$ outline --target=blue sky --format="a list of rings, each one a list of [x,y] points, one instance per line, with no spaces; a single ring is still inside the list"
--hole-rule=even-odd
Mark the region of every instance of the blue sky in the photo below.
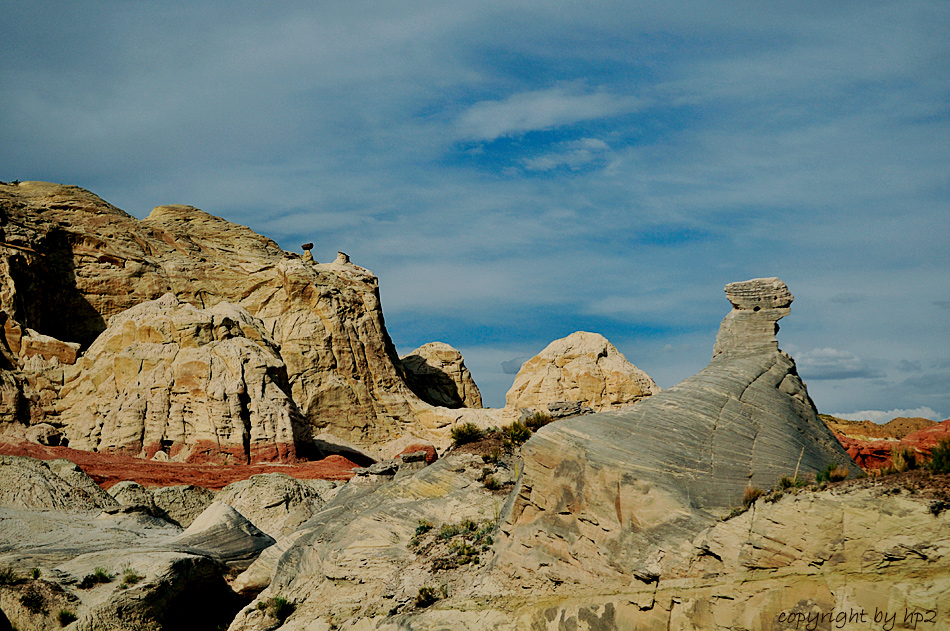
[[[292,250],[311,240],[317,260],[331,260],[339,249],[378,274],[388,329],[401,352],[438,339],[461,349],[489,405],[500,406],[514,375],[502,370],[577,329],[599,331],[666,388],[707,364],[719,323],[729,308],[721,288],[728,282],[763,276],[782,277],[796,296],[791,316],[782,321],[781,347],[792,353],[820,411],[883,420],[902,413],[950,418],[950,4],[945,2],[721,3],[557,2],[149,2],[143,1],[3,2],[0,29],[0,180],[44,180],[80,185],[140,218],[158,204],[186,203],[251,227]]]

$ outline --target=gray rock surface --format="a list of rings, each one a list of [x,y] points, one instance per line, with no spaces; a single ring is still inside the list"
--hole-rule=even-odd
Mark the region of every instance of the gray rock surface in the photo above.
[[[262,551],[275,543],[274,539],[262,531],[234,509],[226,504],[216,501],[211,504],[174,542],[175,549],[196,554],[207,554],[227,564],[231,568],[246,569]]]
[[[150,490],[154,504],[162,513],[165,518],[181,526],[186,528],[214,501],[215,495],[214,491],[192,485],[178,485],[169,487],[157,487]]]
[[[89,510],[118,505],[116,501],[99,487],[74,464],[66,460],[40,461],[32,458],[12,456],[0,456],[0,507],[19,509],[52,509],[65,511]]]
[[[315,488],[304,482],[280,473],[270,473],[251,476],[246,480],[233,483],[221,490],[215,497],[215,501],[231,506],[259,529],[275,539],[285,536],[295,530],[323,507],[325,502]]]
[[[829,464],[841,465],[855,474],[860,471],[818,416],[797,373],[793,359],[778,349],[775,333],[777,320],[788,313],[792,297],[779,279],[758,279],[726,287],[735,309],[723,321],[712,362],[698,374],[625,410],[570,418],[542,428],[523,448],[524,476],[518,499],[504,529],[509,536],[499,562],[555,580],[594,581],[624,575],[630,576],[742,503],[746,487],[773,488],[782,476],[813,475]]]

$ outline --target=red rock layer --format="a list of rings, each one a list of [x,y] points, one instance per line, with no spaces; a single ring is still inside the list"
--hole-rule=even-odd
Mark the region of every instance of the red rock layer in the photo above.
[[[877,470],[885,468],[891,465],[892,453],[899,450],[908,449],[915,453],[919,461],[929,459],[931,449],[942,440],[950,438],[950,419],[923,429],[913,432],[898,440],[864,440],[847,436],[836,432],[835,435],[858,465],[867,470]]]

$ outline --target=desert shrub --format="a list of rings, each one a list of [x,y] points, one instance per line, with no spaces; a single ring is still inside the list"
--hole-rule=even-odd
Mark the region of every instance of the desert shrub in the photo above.
[[[492,475],[488,475],[484,478],[483,483],[485,488],[492,491],[498,490],[502,488],[502,484]]]
[[[451,538],[463,532],[461,528],[458,524],[444,524],[440,529],[438,536],[438,538],[442,540],[446,540]]]
[[[743,504],[746,508],[750,507],[756,500],[764,494],[764,490],[751,486],[747,486],[743,494]]]
[[[93,573],[85,576],[77,586],[81,589],[87,589],[95,586],[99,584],[108,583],[113,580],[114,576],[102,567],[96,567]]]
[[[124,568],[122,573],[123,583],[127,585],[133,585],[141,581],[144,577],[138,574],[135,570],[130,567]]]
[[[917,462],[916,455],[912,449],[906,448],[894,448],[891,453],[891,460],[893,468],[897,472],[903,472],[909,470],[913,470],[917,468]]]
[[[60,625],[64,627],[76,620],[77,620],[77,616],[72,612],[65,609],[61,609],[57,615],[57,619]]]
[[[418,594],[415,599],[415,605],[419,608],[424,608],[433,604],[439,600],[439,592],[434,588],[430,586],[424,586],[419,588]]]
[[[515,421],[510,425],[503,428],[503,432],[506,438],[514,445],[521,445],[530,438],[532,432],[525,424],[519,421]]]
[[[496,464],[501,456],[500,449],[495,447],[490,454],[483,454],[482,457],[483,462],[487,464]]]
[[[475,423],[470,422],[466,422],[457,425],[452,428],[451,433],[454,445],[458,446],[474,442],[482,438],[483,432]]]
[[[944,439],[931,449],[931,459],[927,465],[929,470],[933,473],[950,473],[950,439]]]
[[[295,610],[295,605],[286,599],[280,596],[276,596],[270,601],[268,609],[270,614],[279,621],[282,622],[286,620]]]
[[[533,414],[525,419],[524,424],[533,432],[550,423],[554,420],[550,415],[542,412],[538,412]]]
[[[418,520],[418,524],[415,531],[415,536],[420,536],[426,533],[432,529],[433,525],[427,519]]]
[[[23,579],[18,578],[14,572],[11,568],[4,568],[0,570],[0,585],[15,585],[20,583]]]
[[[788,476],[783,476],[779,481],[779,486],[783,491],[792,488],[800,488],[806,486],[808,481],[801,477],[797,477],[793,478]]]
[[[31,577],[34,581],[35,580],[39,579],[41,572],[39,568],[35,567],[31,569]]]
[[[816,482],[820,484],[831,482],[836,482],[844,480],[848,477],[849,473],[847,468],[830,462],[825,468],[816,475]]]
[[[46,600],[43,594],[32,586],[20,596],[20,603],[29,611],[34,614],[41,613],[46,611]]]

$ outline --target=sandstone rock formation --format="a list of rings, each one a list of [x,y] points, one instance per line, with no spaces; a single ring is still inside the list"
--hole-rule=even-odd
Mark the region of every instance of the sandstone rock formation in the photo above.
[[[667,547],[690,537],[741,503],[745,487],[772,488],[782,476],[817,473],[830,463],[860,472],[825,425],[821,422],[790,357],[777,349],[776,322],[790,311],[791,295],[779,279],[759,279],[727,285],[726,293],[735,308],[724,319],[710,364],[700,373],[659,394],[653,395],[626,409],[566,419],[541,429],[523,448],[525,466],[521,491],[505,530],[508,535],[502,563],[551,580],[589,582],[632,575],[650,565],[652,558],[669,552]]]
[[[376,277],[342,257],[329,264],[308,263],[252,231],[188,206],[160,206],[141,222],[81,188],[27,181],[16,186],[0,184],[0,310],[7,315],[7,346],[16,345],[17,331],[31,330],[67,343],[90,346],[111,317],[170,292],[183,302],[205,309],[225,301],[240,306],[264,322],[266,333],[279,346],[294,401],[317,431],[327,430],[360,444],[373,444],[401,436],[413,421],[412,404],[419,402],[403,382],[395,350],[386,332],[380,307]],[[0,392],[0,419],[5,422],[41,422],[46,414],[22,409],[34,405],[14,384],[18,378],[5,376]]]
[[[886,439],[850,436],[846,434],[834,433],[849,454],[859,466],[869,471],[878,471],[886,469],[894,465],[895,455],[909,454],[918,464],[931,458],[931,449],[944,440],[950,440],[950,419],[939,423],[929,422],[921,429],[909,432],[895,432],[903,435],[899,438]]]
[[[325,503],[315,487],[284,474],[272,473],[252,476],[248,479],[230,484],[217,494],[215,501],[230,506],[246,518],[256,527],[268,535],[276,539],[291,533],[322,508]]]
[[[90,510],[117,505],[116,501],[71,463],[64,461],[47,463],[30,458],[13,456],[0,456],[0,507],[7,508],[36,510],[41,509],[53,509],[63,511]]]
[[[451,346],[441,342],[430,342],[399,358],[406,373],[408,385],[422,400],[434,405],[451,408],[467,407],[472,408],[482,408],[482,402],[480,393],[459,351]]]
[[[546,411],[546,404],[558,402],[577,402],[598,412],[634,403],[660,391],[654,381],[645,373],[632,364],[605,338],[598,334],[579,331],[551,343],[537,355],[523,364],[506,396],[506,407],[513,409],[527,408],[536,411]]]
[[[213,459],[221,453],[240,463],[273,460],[292,460],[309,445],[309,428],[290,396],[283,363],[262,323],[240,308],[223,301],[208,309],[198,309],[169,293],[157,300],[142,303],[110,319],[108,328],[91,345],[62,388],[58,421],[64,425],[72,447],[100,451],[118,451],[149,458],[160,450],[191,461]]]

